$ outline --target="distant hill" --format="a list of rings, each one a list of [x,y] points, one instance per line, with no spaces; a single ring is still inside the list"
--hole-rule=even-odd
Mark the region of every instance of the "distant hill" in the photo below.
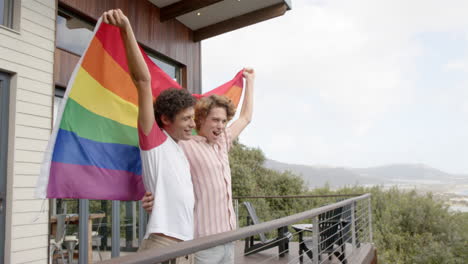
[[[355,185],[398,184],[468,184],[468,175],[458,175],[450,174],[434,168],[421,164],[394,164],[390,165],[366,168],[352,168],[338,167],[312,166],[282,163],[277,161],[266,159],[264,166],[281,172],[287,170],[302,176],[309,187],[321,187],[327,183],[332,187],[339,187],[347,185]]]

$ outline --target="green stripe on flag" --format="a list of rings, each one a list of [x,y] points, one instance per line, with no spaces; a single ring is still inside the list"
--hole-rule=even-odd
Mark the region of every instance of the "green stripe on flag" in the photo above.
[[[76,133],[80,137],[99,142],[123,144],[138,147],[138,136],[137,129],[117,122],[115,121],[95,114],[83,107],[71,98],[68,98],[67,103],[62,118],[60,128],[69,131]]]

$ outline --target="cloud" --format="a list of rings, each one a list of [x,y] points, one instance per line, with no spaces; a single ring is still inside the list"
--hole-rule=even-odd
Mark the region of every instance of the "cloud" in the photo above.
[[[327,6],[306,4],[302,6],[298,7],[283,17],[228,34],[203,43],[206,62],[203,66],[205,72],[210,72],[210,76],[222,75],[221,71],[232,65],[254,64],[258,71],[258,84],[260,91],[256,94],[275,94],[275,98],[283,98],[286,93],[289,99],[303,105],[307,103],[307,99],[318,96],[323,104],[331,106],[353,121],[355,132],[362,133],[383,112],[405,100],[400,97],[408,96],[404,91],[411,87],[402,78],[402,69],[408,71],[411,66],[411,61],[408,57],[408,48],[416,51],[417,47],[408,47],[409,44],[390,45],[382,47],[378,43],[395,42],[395,38],[388,36],[384,39],[367,32],[354,18],[345,16]],[[214,48],[224,45],[219,43],[235,44],[236,55],[226,55],[226,49]],[[275,106],[265,103],[265,107],[269,106],[273,111]],[[375,55],[384,53],[382,57]]]
[[[288,162],[315,163],[338,165],[342,162],[362,166],[373,165],[364,163],[379,159],[372,156],[373,147],[366,140],[379,126],[400,109],[406,109],[419,102],[421,95],[421,62],[427,54],[426,43],[418,35],[429,32],[451,32],[459,36],[462,31],[467,44],[468,20],[465,12],[468,8],[468,1],[451,0],[442,2],[433,0],[393,1],[360,0],[354,1],[320,1],[294,0],[293,9],[283,16],[207,40],[202,43],[203,63],[203,88],[210,89],[232,77],[237,70],[244,66],[253,66],[257,71],[254,120],[241,137],[242,141],[252,146],[260,146],[269,157]],[[445,65],[446,70],[459,70],[468,64],[454,63]],[[342,157],[357,156],[356,151],[361,151],[363,156],[346,159]],[[382,163],[388,162],[389,156],[381,157]],[[460,96],[460,92],[453,92],[452,97]]]
[[[456,61],[451,61],[444,65],[444,69],[448,71],[461,71],[467,73],[468,73],[468,63],[465,61],[460,60]]]

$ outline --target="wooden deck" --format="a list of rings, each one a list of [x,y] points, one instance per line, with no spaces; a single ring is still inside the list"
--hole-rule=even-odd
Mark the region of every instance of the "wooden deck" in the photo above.
[[[236,241],[235,264],[287,264],[295,264],[299,263],[298,246],[298,242],[289,242],[290,251],[284,257],[278,258],[278,248],[273,248],[248,256],[244,256],[243,252],[244,250],[244,241]],[[347,244],[345,253],[348,260],[348,264],[368,264],[375,263],[374,261],[376,254],[375,249],[372,244],[364,243],[353,252],[351,245]],[[341,262],[333,255],[330,261],[326,259],[326,255],[323,256],[321,264],[340,264]],[[110,250],[101,252],[103,259],[110,259]],[[93,250],[93,260],[100,260],[96,250]],[[135,254],[135,252],[121,252],[121,256]],[[306,256],[304,256],[304,263],[312,263],[310,259]],[[58,263],[61,263],[60,259]]]
[[[261,264],[265,263],[274,264],[294,264],[299,263],[299,259],[298,242],[289,242],[290,251],[283,257],[278,257],[278,248],[272,248],[252,255],[246,256],[243,255],[244,247],[244,241],[236,241],[235,264]],[[347,244],[345,252],[348,260],[348,264],[367,264],[374,263],[375,249],[372,244],[365,243],[353,251],[351,245]],[[320,264],[340,264],[341,262],[334,256],[332,256],[331,260],[326,260],[327,256],[323,254]],[[304,263],[312,263],[310,259],[306,256],[304,256]]]

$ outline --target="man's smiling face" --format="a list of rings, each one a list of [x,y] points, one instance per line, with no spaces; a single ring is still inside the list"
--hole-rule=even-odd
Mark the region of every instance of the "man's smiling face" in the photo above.
[[[205,119],[201,123],[199,131],[198,130],[199,135],[205,137],[209,143],[214,143],[219,140],[221,134],[224,130],[226,126],[227,122],[227,115],[225,107],[213,107],[208,114]]]

